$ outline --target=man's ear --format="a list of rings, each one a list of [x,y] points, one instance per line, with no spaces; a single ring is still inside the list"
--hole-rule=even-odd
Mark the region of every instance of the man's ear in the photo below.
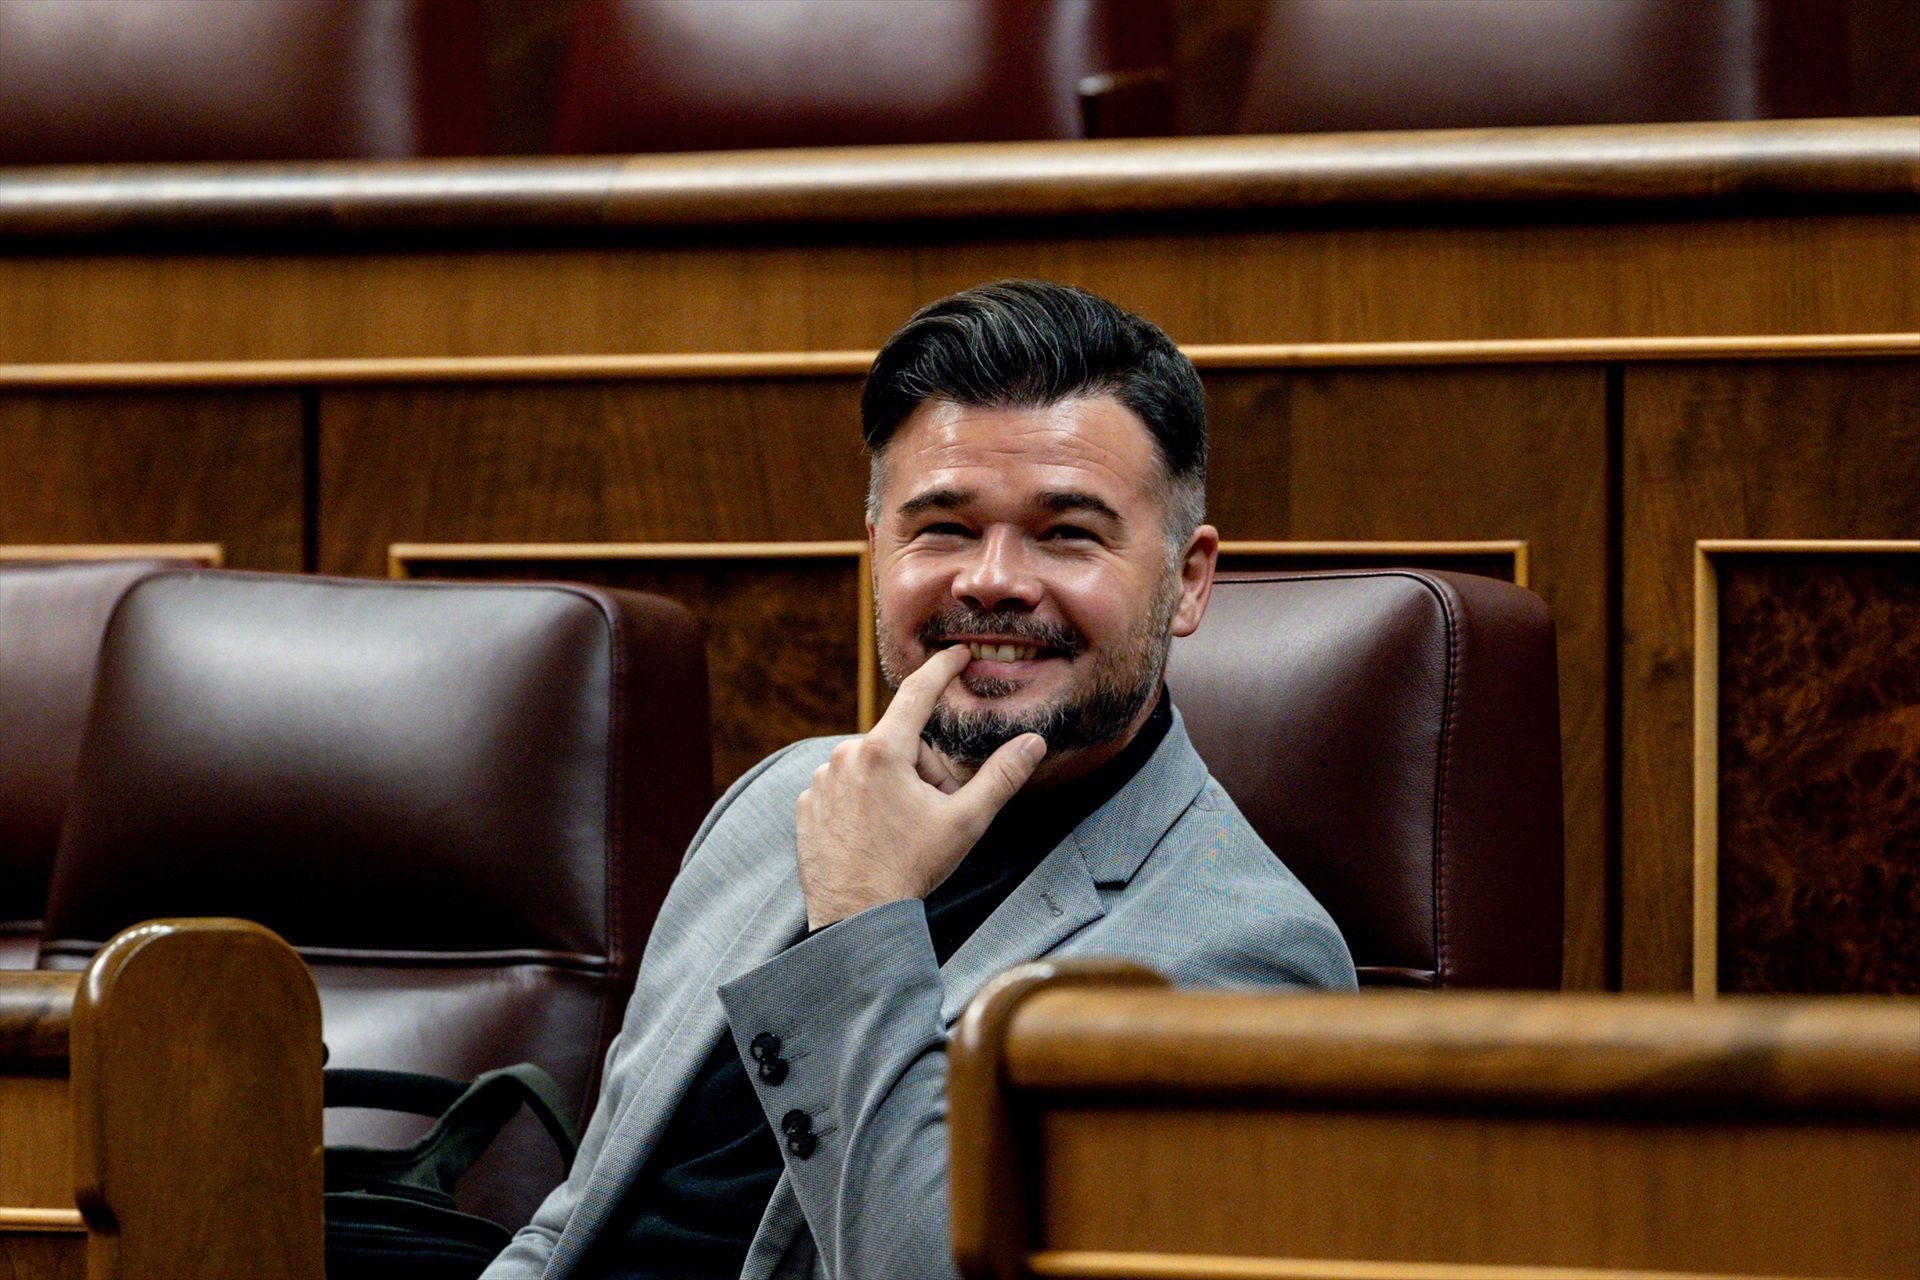
[[[1190,635],[1199,625],[1207,606],[1216,569],[1220,541],[1217,528],[1202,523],[1189,537],[1179,565],[1179,599],[1175,609],[1170,630],[1174,637]]]

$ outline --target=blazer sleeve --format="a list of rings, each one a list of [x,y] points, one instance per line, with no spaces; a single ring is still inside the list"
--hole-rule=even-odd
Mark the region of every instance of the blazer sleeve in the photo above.
[[[890,1276],[945,1280],[957,1276],[949,1233],[946,1030],[941,1015],[943,989],[922,902],[909,900],[874,907],[816,934],[719,989],[732,1034],[771,1125],[827,1276],[842,1280]],[[1141,956],[1185,985],[1243,984],[1351,988],[1353,968],[1337,931],[1317,908],[1262,921],[1257,931],[1228,925],[1203,932],[1174,958]],[[788,1069],[772,1084],[754,1070],[753,1040],[764,1032],[777,1036]],[[813,1142],[787,1143],[786,1127],[802,1115]]]
[[[618,1115],[633,1086],[635,1072],[616,1070],[631,1029],[646,1012],[630,1003],[623,1020],[623,1028],[610,1045],[602,1070],[603,1086],[567,1178],[546,1197],[528,1225],[519,1230],[502,1253],[487,1268],[480,1280],[537,1280],[543,1274],[569,1218],[580,1201],[595,1172],[613,1117]],[[706,817],[683,858],[682,868],[691,862],[734,801],[794,747],[786,748],[767,758],[728,788]]]
[[[943,988],[922,902],[903,900],[871,908],[814,935],[719,989],[728,1023],[773,1131],[826,1274],[837,1278],[908,1277],[941,1280],[956,1276],[948,1232],[945,1031],[941,1016]],[[775,1084],[753,1070],[752,1041],[766,1031],[778,1036],[787,1071]],[[788,1129],[798,1126],[812,1139],[789,1142]]]

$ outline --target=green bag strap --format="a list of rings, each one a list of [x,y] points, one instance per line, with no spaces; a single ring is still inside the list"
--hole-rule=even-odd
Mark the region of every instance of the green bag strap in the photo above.
[[[459,1082],[404,1072],[334,1069],[326,1071],[325,1101],[327,1106],[367,1106],[439,1117],[425,1135],[411,1146],[395,1149],[340,1147],[327,1150],[330,1186],[337,1180],[388,1183],[451,1196],[456,1181],[475,1163],[523,1104],[532,1111],[561,1153],[569,1169],[580,1143],[559,1087],[546,1071],[529,1062],[483,1073],[462,1090]],[[458,1095],[442,1109],[445,1097],[456,1090]]]

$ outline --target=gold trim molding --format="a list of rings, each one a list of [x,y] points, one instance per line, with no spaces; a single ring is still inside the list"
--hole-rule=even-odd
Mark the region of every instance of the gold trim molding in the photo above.
[[[375,384],[687,380],[848,377],[864,376],[875,354],[872,350],[282,359],[270,360],[0,364],[0,390],[205,387],[344,386]],[[1203,371],[1281,368],[1383,367],[1663,361],[1897,357],[1920,355],[1920,333],[1897,333],[1593,337],[1332,343],[1197,344],[1183,349]]]
[[[178,559],[195,561],[208,568],[224,567],[224,545],[217,543],[90,544],[14,544],[0,545],[0,562],[41,561],[85,561],[127,559]]]

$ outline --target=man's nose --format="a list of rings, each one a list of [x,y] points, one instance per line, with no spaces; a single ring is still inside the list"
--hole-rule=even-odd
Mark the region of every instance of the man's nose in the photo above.
[[[989,528],[975,544],[953,580],[951,591],[956,599],[988,611],[1014,606],[1029,608],[1037,606],[1043,593],[1024,538],[1016,531],[1003,528]]]

